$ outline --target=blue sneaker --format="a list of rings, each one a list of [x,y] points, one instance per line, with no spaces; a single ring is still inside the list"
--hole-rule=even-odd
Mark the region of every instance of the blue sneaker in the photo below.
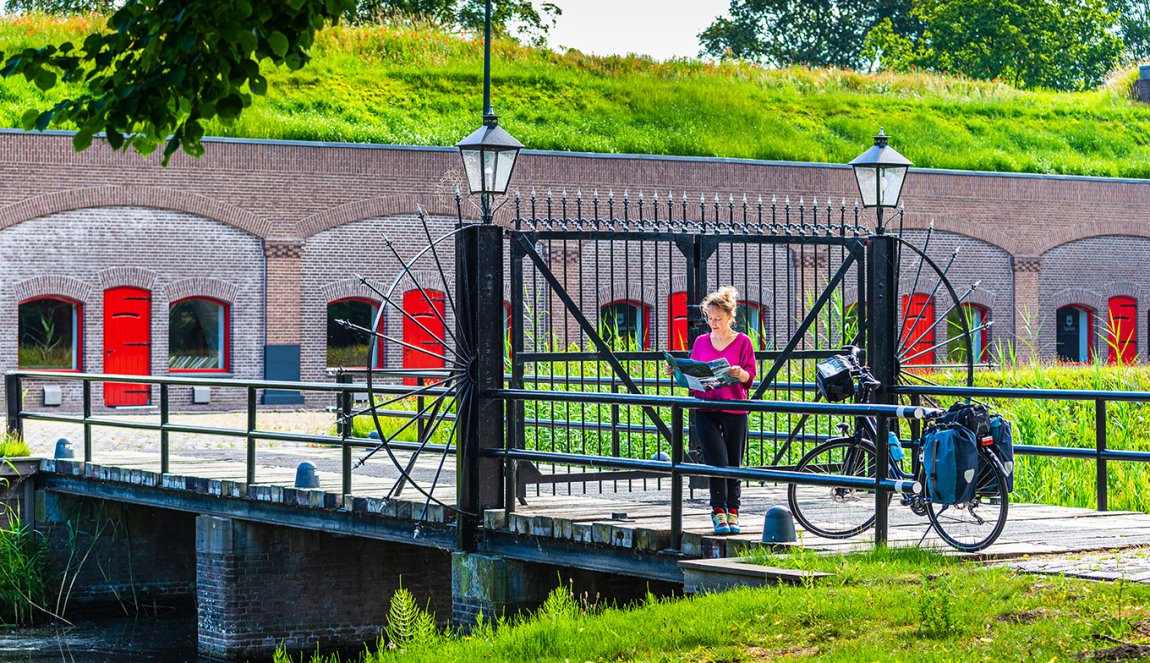
[[[728,517],[726,511],[720,511],[713,513],[712,518],[715,534],[727,534],[731,532],[728,522]]]
[[[738,523],[738,512],[735,510],[730,510],[727,514],[727,521],[729,532],[733,534],[741,533],[741,529]]]

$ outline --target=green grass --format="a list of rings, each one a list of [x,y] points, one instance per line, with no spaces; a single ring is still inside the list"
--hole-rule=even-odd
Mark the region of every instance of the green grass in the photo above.
[[[870,75],[851,71],[792,68],[771,71],[745,64],[675,60],[659,64],[643,57],[601,57],[527,47],[505,40],[493,44],[493,101],[505,127],[531,148],[571,151],[665,154],[844,163],[860,153],[880,124],[892,135],[899,150],[922,167],[1150,178],[1150,106],[1131,100],[1129,90],[1137,72],[1120,72],[1103,89],[1082,93],[1023,92],[1005,84],[918,73]],[[264,67],[271,88],[233,125],[211,124],[209,135],[338,142],[452,145],[478,125],[482,68],[481,41],[410,27],[331,28],[318,35],[312,64],[296,74]],[[0,49],[7,53],[67,36],[75,38],[100,25],[92,19],[57,20],[34,16],[0,22]],[[46,106],[66,93],[63,89],[44,94],[19,79],[0,83],[0,124],[14,127],[27,108]]]
[[[1076,654],[1111,647],[1101,636],[1137,643],[1150,641],[1150,586],[1126,582],[1105,584],[1055,577],[1032,576],[960,562],[920,550],[882,550],[844,557],[759,559],[765,562],[834,571],[834,578],[812,585],[739,590],[672,600],[649,599],[640,605],[626,608],[589,605],[560,588],[534,616],[492,629],[488,623],[467,636],[426,635],[389,646],[384,640],[364,661],[515,661],[687,660],[694,661],[809,660],[849,661],[958,660],[1069,660]],[[288,660],[282,651],[276,661]]]

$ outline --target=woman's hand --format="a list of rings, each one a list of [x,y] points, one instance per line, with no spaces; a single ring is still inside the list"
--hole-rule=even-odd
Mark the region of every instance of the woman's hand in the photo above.
[[[740,383],[746,382],[751,375],[739,366],[733,366],[728,369],[727,374],[738,379]]]

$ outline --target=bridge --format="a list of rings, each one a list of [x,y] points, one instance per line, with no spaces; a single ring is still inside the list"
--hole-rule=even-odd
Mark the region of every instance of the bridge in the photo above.
[[[910,483],[885,477],[814,475],[794,471],[800,454],[829,435],[837,423],[876,416],[882,430],[899,425],[914,434],[923,411],[962,398],[1034,398],[1092,401],[1098,418],[1094,448],[1017,445],[1020,455],[1067,457],[1093,460],[1098,478],[1098,509],[1063,509],[1040,505],[1012,505],[1006,532],[984,555],[1020,555],[1150,544],[1150,515],[1107,511],[1107,463],[1150,461],[1150,452],[1107,448],[1107,403],[1150,401],[1150,394],[979,389],[922,384],[898,359],[910,362],[928,350],[920,349],[918,320],[899,320],[899,256],[919,252],[944,285],[945,273],[924,251],[901,245],[895,236],[869,234],[845,209],[801,223],[543,218],[520,212],[512,227],[464,225],[400,261],[395,281],[412,280],[430,304],[429,313],[419,320],[395,303],[395,286],[375,288],[385,305],[412,319],[428,337],[418,344],[396,338],[378,323],[361,330],[376,348],[376,340],[437,361],[417,369],[376,369],[343,375],[335,384],[15,371],[6,375],[7,427],[44,451],[61,424],[79,432],[80,456],[39,461],[34,478],[36,527],[47,534],[54,570],[69,577],[68,601],[104,601],[138,604],[178,596],[196,597],[201,652],[224,659],[266,655],[278,645],[310,649],[372,641],[386,620],[387,600],[401,582],[444,621],[464,625],[484,616],[526,611],[540,603],[552,587],[567,581],[578,591],[622,600],[696,589],[683,564],[699,558],[730,558],[762,542],[758,519],[768,507],[784,504],[787,485],[869,489],[876,496],[874,533],[841,541],[802,539],[798,544],[831,552],[878,544],[939,546],[924,520],[905,509],[885,508],[889,494],[914,491]],[[690,411],[706,404],[676,394],[638,324],[645,312],[612,306],[635,288],[676,309],[671,280],[646,282],[650,265],[684,276],[685,301],[698,301],[725,263],[757,264],[757,301],[774,316],[758,318],[763,337],[754,399],[737,403],[751,413],[752,425],[745,468],[721,468],[702,464],[687,445]],[[876,403],[818,403],[809,380],[812,363],[857,338],[887,386]],[[733,477],[747,483],[741,536],[711,537],[704,480]],[[171,406],[175,394],[202,387],[232,393],[242,403],[243,426],[205,426]],[[330,433],[288,431],[269,424],[278,412],[267,392],[307,394],[306,403],[331,405]],[[158,405],[145,414],[101,407],[104,384],[138,384]],[[109,430],[151,431],[156,443],[147,453],[104,449]],[[590,278],[573,278],[563,247],[578,242],[596,260],[587,273],[607,283],[595,288]],[[180,436],[199,435],[219,440],[219,449],[181,449]],[[57,408],[40,399],[46,387],[58,387],[78,408]],[[298,463],[317,466],[318,483],[296,484]],[[962,376],[975,371],[969,328]],[[618,313],[611,325],[593,324],[588,312]],[[684,310],[684,324],[700,328],[698,310]],[[368,420],[376,439],[357,432],[356,421]],[[670,330],[680,329],[673,310],[666,311]],[[948,283],[949,305],[962,304]],[[886,446],[879,445],[879,467],[885,466]]]

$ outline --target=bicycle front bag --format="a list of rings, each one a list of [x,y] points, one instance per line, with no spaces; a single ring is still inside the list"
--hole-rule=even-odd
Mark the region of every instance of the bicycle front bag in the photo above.
[[[1007,492],[1014,492],[1014,470],[1013,428],[1012,424],[999,415],[993,415],[990,420],[990,433],[993,440],[990,450],[1000,461],[1006,478]],[[996,478],[992,478],[986,490],[995,494],[998,490]]]
[[[978,445],[972,432],[962,425],[943,425],[930,428],[923,436],[924,457],[923,461],[928,494],[932,502],[939,504],[955,504],[969,501],[974,497],[978,460]]]
[[[851,374],[851,366],[846,357],[839,355],[834,355],[816,364],[816,388],[828,402],[839,402],[851,398],[854,394],[854,380]]]

